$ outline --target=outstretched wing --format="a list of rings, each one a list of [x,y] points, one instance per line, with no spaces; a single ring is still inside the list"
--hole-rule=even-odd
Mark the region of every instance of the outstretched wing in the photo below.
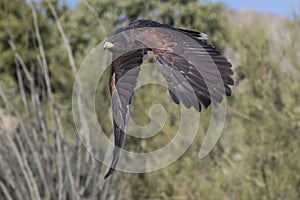
[[[154,53],[159,68],[166,79],[171,97],[175,103],[181,102],[188,108],[193,107],[200,112],[201,106],[208,107],[213,102],[221,102],[224,95],[231,96],[231,91],[228,85],[233,85],[235,81],[230,77],[233,73],[230,62],[220,54],[220,52],[204,41],[206,39],[205,34],[189,30],[170,28],[167,24],[165,28],[164,26],[146,29],[143,33],[138,36],[137,39],[147,45]],[[154,35],[152,39],[150,35]]]
[[[106,174],[104,178],[110,176],[116,166],[119,159],[120,150],[123,146],[125,135],[126,117],[128,110],[128,106],[131,102],[138,75],[140,70],[140,66],[143,61],[143,57],[146,53],[146,50],[142,49],[129,52],[119,57],[112,62],[110,80],[110,88],[112,99],[112,114],[113,118],[114,140],[115,144],[113,154],[113,158],[110,169]]]

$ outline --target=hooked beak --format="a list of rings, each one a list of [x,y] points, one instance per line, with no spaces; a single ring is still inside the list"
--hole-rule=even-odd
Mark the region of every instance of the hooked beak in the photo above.
[[[113,48],[114,44],[113,46],[113,43],[109,42],[105,42],[104,45],[104,50],[108,49],[108,50],[112,48]]]

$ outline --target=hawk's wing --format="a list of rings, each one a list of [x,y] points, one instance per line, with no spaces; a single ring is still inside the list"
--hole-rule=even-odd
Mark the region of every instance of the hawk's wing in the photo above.
[[[124,54],[119,57],[112,62],[110,80],[110,88],[112,99],[112,114],[113,118],[114,140],[115,144],[113,154],[113,158],[110,169],[105,176],[106,179],[113,171],[119,159],[120,150],[124,142],[125,135],[126,117],[128,110],[127,106],[131,103],[131,99],[135,88],[138,75],[140,70],[140,66],[143,61],[143,57],[146,53],[146,50],[142,49],[132,51]]]
[[[208,107],[212,101],[220,103],[224,95],[230,96],[231,92],[229,85],[235,84],[231,76],[233,72],[231,68],[231,63],[225,58],[213,47],[205,42],[203,38],[204,34],[198,32],[181,29],[170,29],[168,26],[163,28],[150,28],[137,37],[139,41],[147,45],[154,53],[159,68],[166,79],[170,94],[174,102],[177,103],[181,102],[188,108],[193,107],[200,112],[201,108],[201,103],[204,107]],[[149,38],[152,33],[156,37]]]

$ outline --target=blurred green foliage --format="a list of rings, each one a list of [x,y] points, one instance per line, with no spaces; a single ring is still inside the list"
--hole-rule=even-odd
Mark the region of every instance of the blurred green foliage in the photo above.
[[[203,160],[198,159],[198,151],[202,143],[210,118],[210,109],[202,111],[199,133],[193,144],[183,156],[170,166],[159,171],[143,174],[129,174],[118,172],[98,190],[93,186],[100,183],[96,180],[97,173],[105,173],[90,157],[86,156],[84,148],[77,143],[73,144],[76,132],[72,118],[71,101],[74,78],[65,44],[57,27],[56,20],[46,0],[32,4],[37,14],[39,28],[48,66],[51,85],[55,101],[55,107],[47,90],[46,79],[41,63],[41,54],[35,30],[32,10],[28,1],[20,0],[1,1],[0,19],[0,85],[11,106],[11,108],[1,95],[0,105],[22,122],[12,135],[13,139],[21,153],[23,161],[33,170],[32,188],[35,179],[41,199],[69,199],[80,195],[85,198],[109,199],[300,199],[300,193],[300,103],[300,69],[299,54],[300,26],[298,14],[286,23],[287,40],[274,42],[269,37],[266,27],[258,22],[243,26],[230,24],[227,20],[227,12],[222,4],[205,3],[194,0],[182,1],[168,0],[141,1],[123,0],[80,1],[74,10],[69,8],[62,1],[50,0],[57,13],[58,19],[62,25],[73,53],[77,69],[90,51],[99,43],[113,34],[119,28],[138,18],[151,19],[183,28],[202,31],[210,36],[209,42],[227,52],[234,65],[236,85],[232,88],[233,96],[228,99],[228,110],[225,128],[219,142],[211,153]],[[162,146],[172,139],[178,127],[180,109],[170,99],[165,88],[149,85],[138,90],[134,97],[131,112],[136,124],[147,125],[150,119],[148,113],[152,104],[157,103],[163,105],[168,114],[165,126],[159,134],[150,139],[126,138],[125,150],[149,152]],[[0,132],[1,140],[0,157],[1,163],[0,184],[0,200],[9,197],[18,198],[19,192],[25,200],[35,197],[30,185],[21,183],[27,183],[22,163],[16,153],[4,141],[11,141]],[[109,111],[110,103],[108,80],[108,69],[98,84],[96,102],[102,102],[96,105],[99,122],[107,136],[112,133]],[[45,170],[44,178],[35,159],[23,153],[31,154],[44,152],[45,147],[51,156],[41,158],[42,163],[54,168]],[[30,139],[47,133],[50,147],[36,146],[31,147],[26,134]],[[33,78],[33,82],[29,81],[19,60],[15,59],[18,53]],[[285,70],[285,66],[279,64],[282,59],[288,59],[294,67],[290,70]],[[23,88],[29,105],[29,113],[25,112],[24,95],[20,95]],[[60,123],[64,133],[61,144],[59,139]],[[18,67],[25,87],[20,87],[20,77],[18,80]],[[158,75],[158,70],[153,70],[151,77],[155,79]],[[14,166],[12,171],[4,171],[10,163]],[[75,167],[74,171],[68,171],[68,163]],[[56,109],[61,121],[54,119]],[[63,169],[60,168],[60,155],[63,159]],[[63,154],[59,155],[61,146]],[[20,182],[14,185],[11,181]],[[273,49],[277,49],[275,56]],[[59,190],[61,184],[63,189]]]

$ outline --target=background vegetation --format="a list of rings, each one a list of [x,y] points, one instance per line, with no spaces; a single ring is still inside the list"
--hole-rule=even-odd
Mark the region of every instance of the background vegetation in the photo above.
[[[90,1],[82,0],[74,10],[65,5],[64,1],[50,0],[33,3],[23,0],[2,0],[0,12],[0,184],[0,199],[179,199],[300,199],[300,193],[300,80],[300,48],[297,42],[300,38],[300,17],[296,13],[293,19],[285,20],[283,29],[285,32],[276,39],[272,38],[268,26],[257,21],[248,24],[232,23],[226,19],[232,13],[226,10],[222,4],[207,4],[195,0],[181,1],[169,0],[139,1],[127,0],[122,1],[112,0]],[[199,133],[193,144],[183,156],[169,167],[155,172],[144,174],[129,174],[117,172],[107,181],[102,180],[106,169],[86,152],[77,138],[71,111],[71,100],[74,77],[82,62],[91,49],[122,26],[137,18],[152,19],[179,27],[203,31],[209,34],[211,38],[210,42],[222,50],[234,64],[236,84],[233,88],[233,96],[228,99],[228,110],[225,128],[220,140],[212,152],[203,160],[198,159],[198,153],[209,119],[209,110],[202,112]],[[160,98],[155,100],[165,106],[169,118],[162,132],[151,141],[129,138],[125,148],[135,150],[150,151],[172,139],[176,126],[178,108],[171,101],[164,89],[150,86],[146,88],[139,90],[133,103],[133,117],[140,124],[148,124],[147,108],[144,112],[138,112],[144,107],[150,107],[153,102],[150,97],[160,93]],[[103,80],[99,86],[98,97],[103,103],[98,105],[99,120],[108,135],[112,132],[111,122],[103,110],[110,106],[107,80]]]

